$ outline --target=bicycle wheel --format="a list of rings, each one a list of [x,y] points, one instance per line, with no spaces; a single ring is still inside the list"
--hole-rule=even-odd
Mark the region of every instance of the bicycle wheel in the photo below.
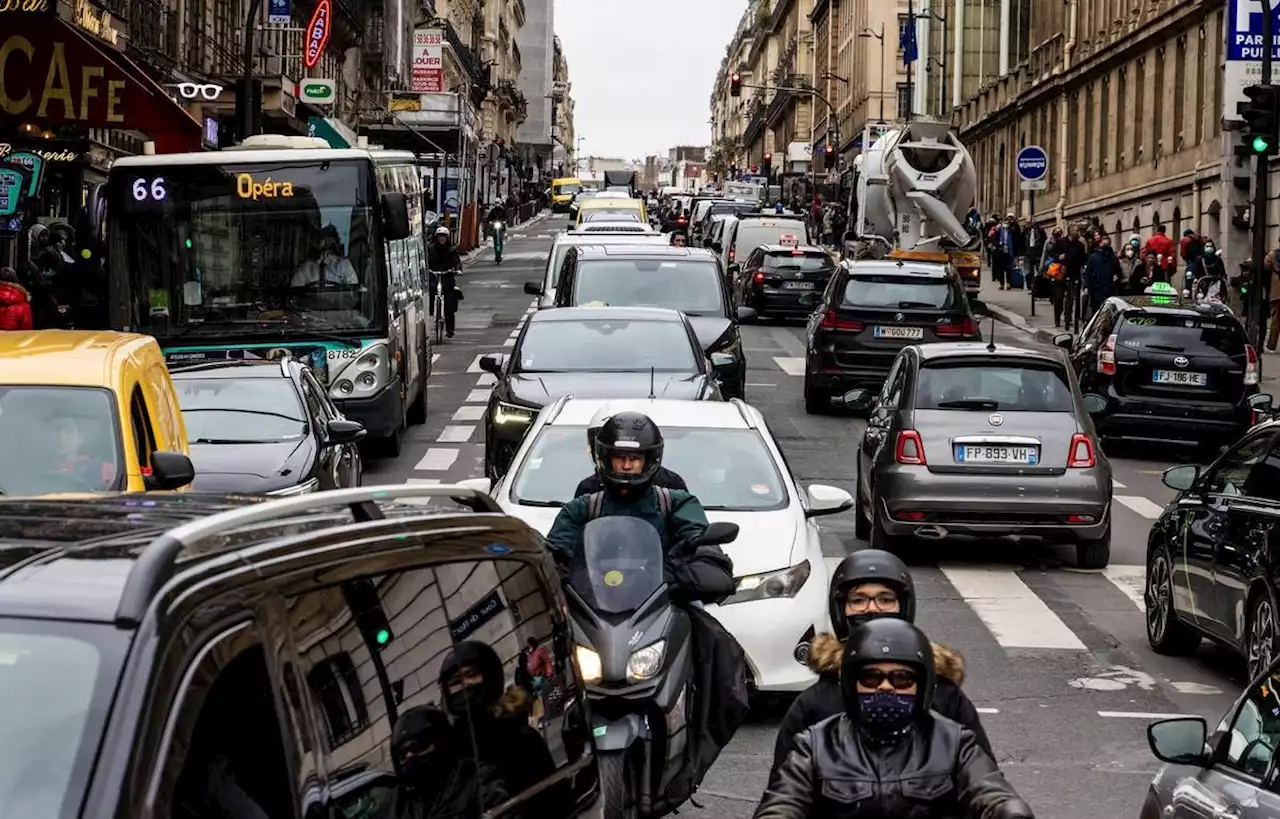
[[[444,301],[442,296],[437,296],[435,304],[434,329],[435,343],[439,344],[443,343],[444,335]]]

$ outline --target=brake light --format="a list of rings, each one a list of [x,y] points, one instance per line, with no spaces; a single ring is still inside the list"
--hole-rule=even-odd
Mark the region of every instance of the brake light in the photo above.
[[[1117,338],[1117,334],[1111,334],[1107,338],[1099,350],[1096,365],[1097,372],[1108,375],[1115,375],[1117,371],[1115,357],[1115,350]]]
[[[1096,456],[1092,438],[1079,432],[1073,435],[1070,445],[1068,464],[1068,468],[1091,468],[1096,466]]]
[[[864,326],[862,322],[843,319],[840,318],[834,310],[827,310],[824,315],[821,325],[821,329],[848,332],[861,332]]]
[[[757,271],[752,278],[755,283],[762,283],[765,278],[763,271]]]
[[[792,251],[790,255],[794,257],[801,257],[806,255],[806,251],[796,249]]]
[[[917,431],[913,430],[903,430],[899,432],[896,442],[895,459],[899,464],[910,465],[927,465],[923,443]]]
[[[731,263],[735,261],[736,253],[735,249],[730,248],[728,255],[728,261]]]
[[[1246,345],[1246,355],[1247,361],[1243,379],[1244,385],[1255,385],[1259,383],[1258,360],[1257,350],[1251,345]]]
[[[936,335],[941,338],[971,338],[977,335],[977,329],[972,318],[966,316],[958,323],[942,325],[937,325],[935,328]]]

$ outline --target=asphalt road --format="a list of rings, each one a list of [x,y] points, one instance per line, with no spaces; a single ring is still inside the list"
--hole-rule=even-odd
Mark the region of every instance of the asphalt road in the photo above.
[[[980,710],[1001,766],[1041,819],[1076,819],[1080,816],[1137,816],[1147,785],[1158,766],[1147,747],[1144,729],[1153,718],[1199,713],[1215,724],[1243,685],[1239,662],[1207,645],[1192,659],[1157,657],[1146,644],[1141,607],[1144,552],[1149,525],[1173,494],[1158,479],[1176,453],[1128,450],[1110,453],[1116,474],[1112,565],[1104,571],[1077,571],[1067,549],[970,548],[922,555],[913,570],[920,594],[919,624],[933,639],[963,652],[969,673],[964,688]],[[426,424],[410,429],[401,458],[366,463],[366,483],[449,482],[482,475],[483,433],[481,418],[492,377],[478,371],[478,357],[511,347],[518,323],[532,307],[522,283],[539,280],[554,234],[566,226],[565,217],[549,217],[512,229],[500,267],[486,249],[466,265],[457,336],[437,349]],[[744,327],[749,369],[747,399],[762,410],[801,484],[828,483],[853,491],[859,420],[841,417],[811,417],[804,413],[801,390],[803,344],[800,327]],[[696,799],[705,807],[682,810],[681,816],[715,819],[749,816],[765,785],[782,704],[764,704],[721,756]],[[854,538],[852,514],[824,519],[824,548],[833,561],[867,544]],[[1007,340],[1036,345],[1034,338],[1004,325],[995,327]]]

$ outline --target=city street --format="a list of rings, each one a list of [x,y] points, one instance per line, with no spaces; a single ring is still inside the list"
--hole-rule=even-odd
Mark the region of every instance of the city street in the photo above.
[[[1142,610],[1143,559],[1149,525],[1174,493],[1161,485],[1160,474],[1180,453],[1153,449],[1110,453],[1116,471],[1112,565],[1102,572],[1074,570],[1068,549],[936,549],[913,567],[920,596],[919,624],[934,640],[960,650],[967,659],[966,691],[979,709],[1001,766],[1041,819],[1074,819],[1081,816],[1136,817],[1157,763],[1147,748],[1146,723],[1165,716],[1199,713],[1215,724],[1241,687],[1240,663],[1206,644],[1194,659],[1159,658],[1146,646]],[[479,371],[479,356],[509,349],[531,304],[521,285],[540,278],[553,235],[567,225],[564,217],[543,217],[511,229],[500,267],[486,248],[466,266],[456,337],[437,348],[426,425],[410,428],[400,459],[366,463],[365,483],[452,482],[482,474],[483,412],[493,377]],[[765,325],[743,328],[749,365],[747,398],[763,411],[801,484],[828,483],[853,491],[858,419],[806,416],[801,395],[802,327]],[[765,702],[722,755],[696,799],[704,807],[681,810],[681,817],[748,817],[765,785],[782,704]],[[827,557],[833,561],[867,544],[853,537],[853,513],[823,519]],[[1011,343],[1044,345],[1044,339],[1005,323],[996,323],[996,338]]]

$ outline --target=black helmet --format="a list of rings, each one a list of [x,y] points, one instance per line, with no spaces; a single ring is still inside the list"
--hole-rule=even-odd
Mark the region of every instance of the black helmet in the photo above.
[[[856,688],[857,677],[864,666],[885,662],[900,663],[914,668],[919,676],[915,701],[915,714],[927,713],[932,704],[936,683],[936,674],[931,643],[927,637],[909,621],[893,618],[881,618],[868,621],[859,626],[845,642],[840,677],[840,686],[846,712],[855,723],[858,719],[859,699]]]
[[[890,615],[913,623],[916,611],[916,598],[912,576],[906,564],[892,553],[877,549],[863,549],[848,556],[837,566],[830,578],[829,611],[833,631],[839,639],[844,640],[849,636],[850,624],[845,612],[845,601],[850,588],[869,582],[880,583],[894,590],[899,600],[899,613]],[[862,620],[875,619],[876,614],[861,615]]]
[[[662,433],[653,421],[642,413],[627,411],[614,414],[605,421],[596,437],[595,450],[596,470],[607,490],[620,495],[647,490],[661,465],[664,446]],[[639,455],[645,458],[644,468],[637,474],[623,474],[615,472],[612,467],[613,455]]]

